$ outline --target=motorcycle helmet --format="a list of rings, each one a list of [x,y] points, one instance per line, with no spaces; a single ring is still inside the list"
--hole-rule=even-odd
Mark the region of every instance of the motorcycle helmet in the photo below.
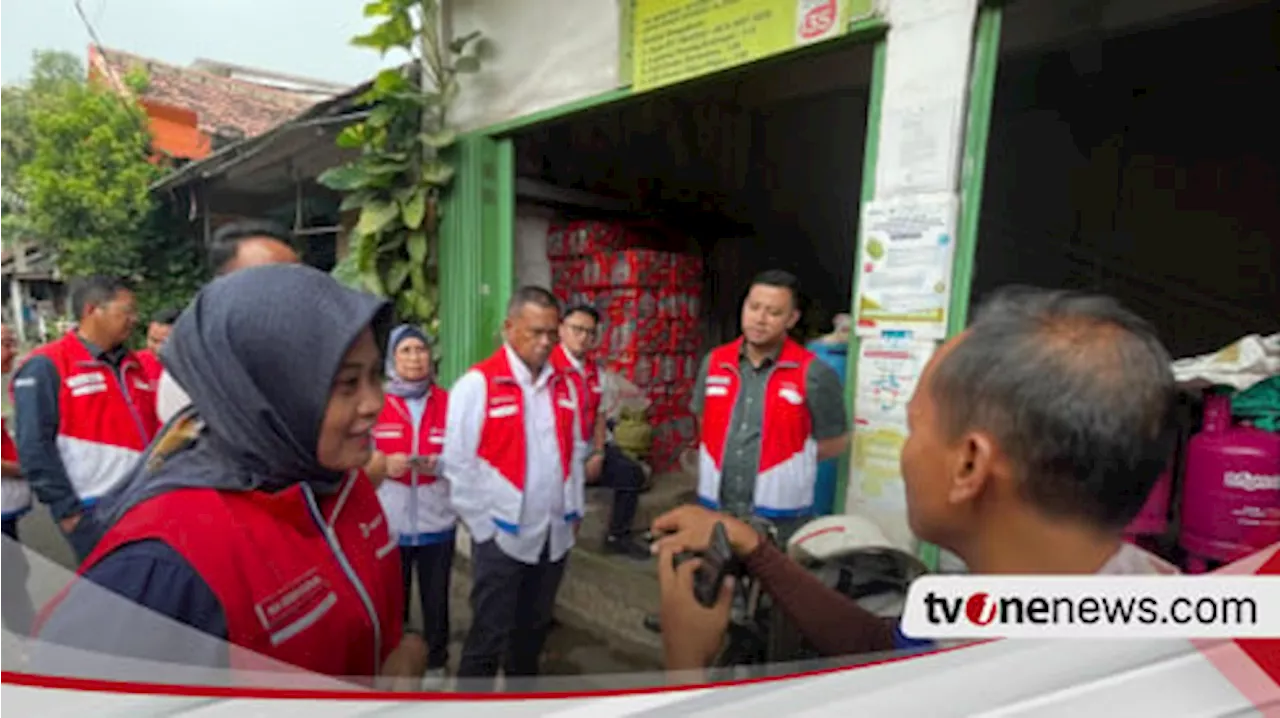
[[[822,580],[825,585],[853,599],[870,612],[883,617],[898,617],[902,613],[908,588],[915,579],[928,572],[926,566],[913,555],[893,546],[878,525],[865,517],[854,515],[833,515],[819,518],[804,525],[792,536],[787,547],[788,555]]]

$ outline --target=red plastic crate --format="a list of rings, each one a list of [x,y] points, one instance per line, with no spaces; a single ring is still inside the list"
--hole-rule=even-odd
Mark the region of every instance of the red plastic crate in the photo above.
[[[703,281],[704,273],[704,266],[702,257],[695,255],[677,254],[673,256],[671,270],[672,285],[679,287],[700,287]]]
[[[627,229],[622,225],[615,223],[586,220],[574,220],[567,222],[557,222],[550,227],[548,232],[547,253],[550,258],[580,257],[599,252],[606,252],[627,248],[629,239]]]
[[[551,260],[551,282],[554,289],[566,288],[571,289],[580,289],[585,287],[578,280],[583,270],[583,261],[579,259],[560,258]]]
[[[601,252],[590,256],[585,262],[584,273],[587,278],[585,283],[617,289],[628,288],[665,288],[671,286],[673,255],[649,250],[625,250],[612,252]]]
[[[660,316],[673,319],[695,321],[700,317],[701,307],[701,288],[691,290],[685,287],[671,287],[659,293],[658,302],[658,311]]]

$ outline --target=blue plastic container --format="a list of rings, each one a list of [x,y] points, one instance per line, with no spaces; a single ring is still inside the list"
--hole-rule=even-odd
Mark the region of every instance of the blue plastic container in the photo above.
[[[816,481],[814,507],[816,516],[830,515],[836,512],[835,502],[838,479],[838,459],[830,459],[819,464]],[[848,345],[841,343],[829,343],[817,340],[810,343],[807,348],[811,351],[822,361],[834,369],[843,387],[846,382]]]

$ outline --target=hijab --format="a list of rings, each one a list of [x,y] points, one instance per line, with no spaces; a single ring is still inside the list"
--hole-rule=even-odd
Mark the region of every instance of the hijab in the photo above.
[[[389,393],[405,399],[419,399],[426,395],[432,382],[430,368],[425,379],[415,381],[406,380],[399,375],[395,366],[395,353],[399,345],[407,339],[419,339],[425,346],[429,346],[426,336],[422,331],[413,325],[403,324],[392,330],[387,346],[385,365],[385,374],[386,378],[385,391]]]
[[[320,494],[335,491],[345,476],[320,465],[317,459],[319,437],[334,379],[348,350],[362,332],[371,327],[381,348],[392,310],[385,300],[344,287],[325,273],[309,266],[278,264],[247,268],[220,278],[207,285],[180,316],[161,352],[163,364],[191,398],[191,404],[164,427],[127,478],[100,502],[93,515],[103,531],[135,505],[163,493],[182,488],[209,488],[228,491],[279,491],[304,482]]]

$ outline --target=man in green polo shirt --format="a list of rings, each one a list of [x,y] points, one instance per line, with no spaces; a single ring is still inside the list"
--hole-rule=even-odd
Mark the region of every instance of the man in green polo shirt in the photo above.
[[[841,382],[833,369],[787,335],[800,319],[798,280],[783,270],[769,270],[754,278],[741,310],[742,337],[709,352],[700,366],[691,406],[700,426],[697,444],[700,503],[744,519],[755,515],[775,523],[783,543],[813,514],[814,488],[819,461],[839,456],[848,446],[849,432]]]

